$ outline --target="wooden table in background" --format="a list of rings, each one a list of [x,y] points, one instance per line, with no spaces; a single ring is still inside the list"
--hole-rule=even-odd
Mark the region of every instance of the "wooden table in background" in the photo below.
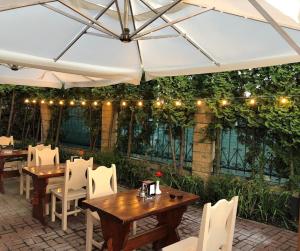
[[[37,219],[44,225],[46,224],[45,217],[45,204],[47,199],[48,199],[46,195],[46,188],[48,183],[48,179],[51,178],[64,176],[65,170],[65,164],[61,164],[57,165],[52,165],[32,167],[24,167],[23,169],[23,173],[32,176],[33,182],[33,194],[32,203],[33,209],[32,213],[33,217]]]
[[[148,243],[153,243],[153,249],[158,250],[164,247],[180,240],[177,232],[177,228],[181,221],[183,214],[186,210],[188,205],[199,200],[198,196],[167,187],[161,187],[162,194],[156,196],[152,199],[146,200],[137,196],[137,190],[132,190],[94,199],[83,201],[83,205],[93,211],[97,211],[101,219],[101,223],[104,240],[109,251],[127,251],[135,249],[145,245]],[[158,223],[156,227],[141,234],[129,237],[131,227],[134,221],[147,217],[148,216],[156,216]],[[171,199],[168,194],[183,195],[183,199]]]
[[[5,193],[3,181],[5,173],[4,168],[5,163],[7,159],[26,157],[27,155],[27,151],[25,150],[14,150],[10,151],[6,150],[2,150],[1,152],[0,150],[0,191],[1,193]],[[17,173],[18,175],[18,171],[16,171]]]

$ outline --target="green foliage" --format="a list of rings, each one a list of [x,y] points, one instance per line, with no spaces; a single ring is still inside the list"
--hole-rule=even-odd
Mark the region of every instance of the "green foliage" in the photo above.
[[[248,164],[254,165],[265,144],[271,149],[272,155],[268,164],[273,166],[282,177],[287,177],[300,174],[300,162],[299,158],[300,146],[300,109],[299,105],[300,97],[299,72],[300,68],[300,64],[292,64],[279,66],[213,74],[209,74],[204,76],[195,76],[194,79],[195,84],[202,95],[215,115],[215,120],[212,125],[213,128],[224,128],[233,127],[237,125],[246,129],[239,131],[240,140],[247,144],[249,148],[246,156]],[[246,91],[251,93],[251,97],[256,98],[257,102],[256,106],[249,106],[243,97]],[[229,100],[230,105],[226,106],[220,106],[220,99],[225,99]],[[289,97],[287,104],[284,105],[279,102],[280,97]],[[262,165],[256,171],[260,173],[266,163],[261,162]]]

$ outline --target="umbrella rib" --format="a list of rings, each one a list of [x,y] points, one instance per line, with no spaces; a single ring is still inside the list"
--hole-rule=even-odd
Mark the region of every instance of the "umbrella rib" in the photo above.
[[[98,36],[99,37],[111,39],[118,40],[120,40],[110,35],[102,34],[94,32],[86,31],[85,33],[88,35]]]
[[[70,5],[66,3],[62,0],[56,0],[71,10],[83,17],[87,19],[91,22],[99,26],[100,27],[108,33],[113,36],[118,37],[118,35],[109,29],[104,26],[99,22],[96,20],[92,18],[91,18],[80,11],[76,8],[75,8]]]
[[[117,9],[118,17],[120,25],[122,32],[124,32],[124,28],[121,15],[119,6],[118,1],[119,0],[115,0],[115,4]]]
[[[206,57],[211,61],[217,66],[220,66],[220,63],[219,63],[203,49],[195,42],[186,34],[185,34],[175,25],[171,25],[171,27],[187,41],[198,50]],[[143,0],[139,0],[152,11],[155,13],[157,13],[150,5]],[[165,22],[168,23],[169,21],[163,15],[159,17]]]
[[[65,16],[66,17],[67,17],[83,24],[89,27],[89,28],[93,28],[101,32],[106,33],[104,30],[99,27],[92,24],[91,23],[81,19],[77,17],[63,11],[53,6],[46,4],[41,4],[41,6],[43,6],[53,11]]]
[[[163,29],[175,24],[189,19],[207,12],[211,10],[213,10],[213,8],[207,8],[205,9],[193,14],[186,17],[176,19],[172,21],[156,27],[143,32],[135,35],[133,38],[133,39],[137,39],[141,37],[149,34]]]
[[[89,28],[94,28],[93,23],[89,23],[89,26],[87,23],[85,26],[68,44],[64,49],[54,60],[55,61],[59,60],[71,47],[84,35]],[[108,5],[108,6],[95,16],[95,19],[99,19],[112,5],[114,2],[114,0],[112,0]],[[43,5],[46,7],[48,6]]]
[[[253,6],[267,21],[279,34],[289,45],[290,47],[296,51],[299,56],[300,54],[300,48],[296,43],[281,26],[277,23],[265,9],[255,0],[249,0],[249,1]]]
[[[129,0],[129,7],[131,15],[133,26],[134,30],[136,30],[136,25],[134,16],[133,9],[132,5],[131,0]],[[140,46],[139,41],[136,41],[136,43],[138,51],[140,62],[141,67],[142,69],[144,68],[142,56]]]
[[[178,4],[183,0],[177,0],[175,1],[163,10],[160,12],[157,11],[151,8],[150,8],[156,15],[152,18],[142,25],[131,34],[130,37],[131,38],[141,31],[143,30],[156,20],[159,18],[161,18],[163,14],[164,14]],[[142,2],[145,4],[145,3],[143,0]],[[146,6],[149,8],[147,5]]]

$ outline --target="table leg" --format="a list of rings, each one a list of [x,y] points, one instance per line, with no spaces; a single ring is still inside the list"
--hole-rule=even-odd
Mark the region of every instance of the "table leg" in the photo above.
[[[4,179],[4,169],[5,159],[0,159],[0,193],[4,193],[3,194],[5,193],[4,188],[4,183],[3,185]]]
[[[167,232],[168,232],[166,237],[153,243],[153,250],[159,250],[164,247],[172,244],[179,241],[180,239],[177,231],[177,227],[178,227],[182,219],[182,217],[187,208],[187,206],[183,206],[178,208],[158,214],[157,216],[158,224],[157,226],[163,226],[163,225],[167,226]]]
[[[46,224],[44,214],[45,216],[45,212],[46,194],[46,187],[48,183],[48,179],[39,179],[35,177],[33,177],[33,190],[34,190],[33,194],[32,203],[33,209],[32,213],[33,217],[37,219],[44,225]]]
[[[107,246],[107,250],[110,251],[118,251],[123,250],[123,249],[126,245],[130,231],[131,224],[129,223],[122,224],[122,222],[119,222],[114,219],[113,219],[108,215],[106,215],[100,212],[97,213],[99,214],[101,221],[101,225],[103,234],[104,242],[105,242],[104,246]]]

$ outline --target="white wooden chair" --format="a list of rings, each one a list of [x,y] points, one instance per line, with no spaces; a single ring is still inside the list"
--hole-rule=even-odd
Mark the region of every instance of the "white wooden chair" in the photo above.
[[[59,151],[57,147],[55,149],[45,148],[40,150],[38,149],[35,150],[36,154],[36,164],[37,166],[46,165],[58,165],[59,163]],[[46,194],[50,194],[53,189],[59,188],[63,187],[64,177],[59,177],[57,178],[52,178],[48,179],[48,184],[46,188]],[[49,203],[46,203],[46,215],[50,214],[49,213]]]
[[[4,136],[0,136],[0,145],[1,147],[10,146],[10,145],[12,146],[14,145],[14,141],[13,136],[7,136],[9,137]]]
[[[101,166],[94,170],[91,168],[89,168],[87,174],[88,174],[87,183],[87,199],[91,199],[117,193],[117,186],[116,167],[113,163],[110,169],[104,166]],[[97,242],[93,239],[93,224],[100,224],[100,218],[97,212],[93,212],[88,209],[86,213],[87,224],[86,239],[86,251],[91,251],[93,245],[101,249],[101,243]]]
[[[234,196],[230,201],[223,199],[219,201],[213,206],[209,203],[205,204],[203,211],[201,226],[200,230],[199,237],[190,237],[173,244],[162,249],[162,251],[205,251],[231,251],[232,247],[234,232],[236,217],[238,202],[238,196]]]
[[[14,145],[14,141],[13,136],[0,136],[0,148],[3,148],[11,146],[13,147]],[[22,168],[22,161],[17,160],[13,160],[5,163],[5,169],[8,170],[18,170],[21,166]]]
[[[63,188],[59,188],[52,190],[51,195],[51,219],[53,223],[56,216],[62,220],[62,230],[67,231],[67,216],[72,215],[76,215],[82,210],[78,206],[78,200],[86,197],[87,193],[85,188],[87,185],[87,169],[93,167],[93,157],[88,160],[80,159],[75,159],[71,162],[69,159],[66,163],[66,166],[64,180],[64,184]],[[56,212],[56,199],[62,200],[62,212],[60,213]],[[68,202],[72,202],[70,201],[74,201],[74,210],[68,212]]]
[[[25,190],[26,199],[29,200],[30,196],[31,182],[31,177],[28,175],[24,175],[22,171],[22,166],[19,167],[20,179],[20,195],[24,195],[23,194]],[[27,164],[26,162],[25,166],[30,167],[35,165],[36,163],[36,152],[35,154],[36,149],[41,150],[45,148],[47,148],[51,149],[51,145],[47,145],[39,144],[34,147],[30,145],[28,147]],[[24,184],[24,178],[25,180],[25,187]]]

